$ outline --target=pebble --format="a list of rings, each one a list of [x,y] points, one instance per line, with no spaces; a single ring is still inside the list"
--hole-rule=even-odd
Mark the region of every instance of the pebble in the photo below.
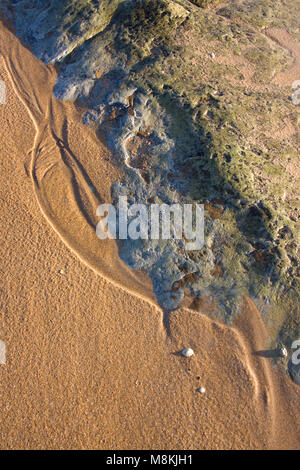
[[[64,271],[61,269],[57,272],[62,275],[64,274]]]
[[[286,357],[288,356],[288,352],[286,348],[283,346],[281,346],[278,350],[280,357]]]
[[[198,387],[197,391],[202,394],[204,394],[206,391],[207,390],[203,387],[199,388]]]
[[[182,352],[182,356],[186,357],[190,357],[194,355],[194,351],[190,348],[186,348],[188,349],[184,349]]]

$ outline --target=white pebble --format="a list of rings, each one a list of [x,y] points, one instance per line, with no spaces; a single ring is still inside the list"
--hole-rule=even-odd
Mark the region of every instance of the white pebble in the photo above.
[[[182,352],[182,356],[186,357],[190,357],[194,355],[194,351],[190,348],[186,348],[188,349],[184,349]]]
[[[198,393],[199,391],[202,395],[203,394],[206,392],[206,389],[203,387],[202,387],[198,389]]]
[[[64,271],[61,269],[57,272],[62,275],[64,274]]]
[[[288,356],[288,352],[286,348],[285,347],[281,347],[279,350],[280,357],[286,357]]]

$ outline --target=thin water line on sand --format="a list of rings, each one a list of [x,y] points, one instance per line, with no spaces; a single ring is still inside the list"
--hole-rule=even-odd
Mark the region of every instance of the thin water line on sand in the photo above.
[[[69,250],[75,254],[82,263],[98,275],[115,286],[136,297],[146,302],[159,311],[162,319],[162,325],[161,332],[164,336],[168,336],[164,327],[163,314],[159,306],[152,300],[136,291],[125,286],[103,273],[95,266],[85,259],[69,240],[67,234],[65,235],[58,227],[57,221],[49,214],[44,206],[44,202],[40,192],[40,183],[36,174],[36,163],[42,151],[41,147],[45,136],[51,132],[51,136],[56,143],[56,145],[59,149],[58,143],[59,137],[55,138],[55,134],[50,124],[52,119],[52,96],[48,101],[47,107],[45,113],[39,108],[38,113],[42,118],[39,124],[37,118],[28,105],[27,101],[23,98],[21,89],[18,85],[13,72],[14,68],[11,61],[11,57],[4,57],[4,64],[14,91],[27,111],[35,129],[35,133],[32,147],[29,151],[30,157],[29,169],[25,168],[26,172],[31,179],[38,206],[43,216],[47,222],[63,242]],[[81,172],[76,162],[73,158],[71,152],[68,152],[68,155],[76,169],[77,176],[79,175],[81,182],[84,182],[85,190],[89,186]],[[95,193],[91,195],[95,199]],[[127,271],[131,271],[129,267]]]

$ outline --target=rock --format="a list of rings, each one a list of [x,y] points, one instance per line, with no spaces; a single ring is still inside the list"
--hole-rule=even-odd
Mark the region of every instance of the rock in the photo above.
[[[206,391],[207,390],[203,387],[199,388],[198,387],[197,392],[198,392],[202,394],[204,394]]]
[[[62,275],[64,274],[64,271],[61,269],[57,272]]]
[[[190,357],[194,355],[194,351],[190,348],[186,348],[188,349],[184,349],[181,354],[182,354],[182,356],[186,357]]]
[[[278,349],[278,355],[283,358],[288,356],[288,353],[287,349],[283,346],[279,346]]]

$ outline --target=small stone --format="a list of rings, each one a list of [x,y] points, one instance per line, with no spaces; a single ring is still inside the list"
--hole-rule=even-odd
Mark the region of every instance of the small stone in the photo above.
[[[62,275],[64,274],[64,271],[61,269],[57,272]]]
[[[186,357],[190,357],[194,355],[194,351],[190,348],[186,348],[188,349],[184,349],[182,352],[182,356]]]
[[[280,346],[278,349],[278,352],[279,356],[283,358],[288,356],[288,352],[286,348],[284,346]]]
[[[207,390],[203,387],[199,388],[198,387],[197,392],[198,392],[202,394],[204,394],[206,391]]]
[[[215,54],[216,53],[212,52],[209,54],[212,59],[216,58],[215,57]]]

